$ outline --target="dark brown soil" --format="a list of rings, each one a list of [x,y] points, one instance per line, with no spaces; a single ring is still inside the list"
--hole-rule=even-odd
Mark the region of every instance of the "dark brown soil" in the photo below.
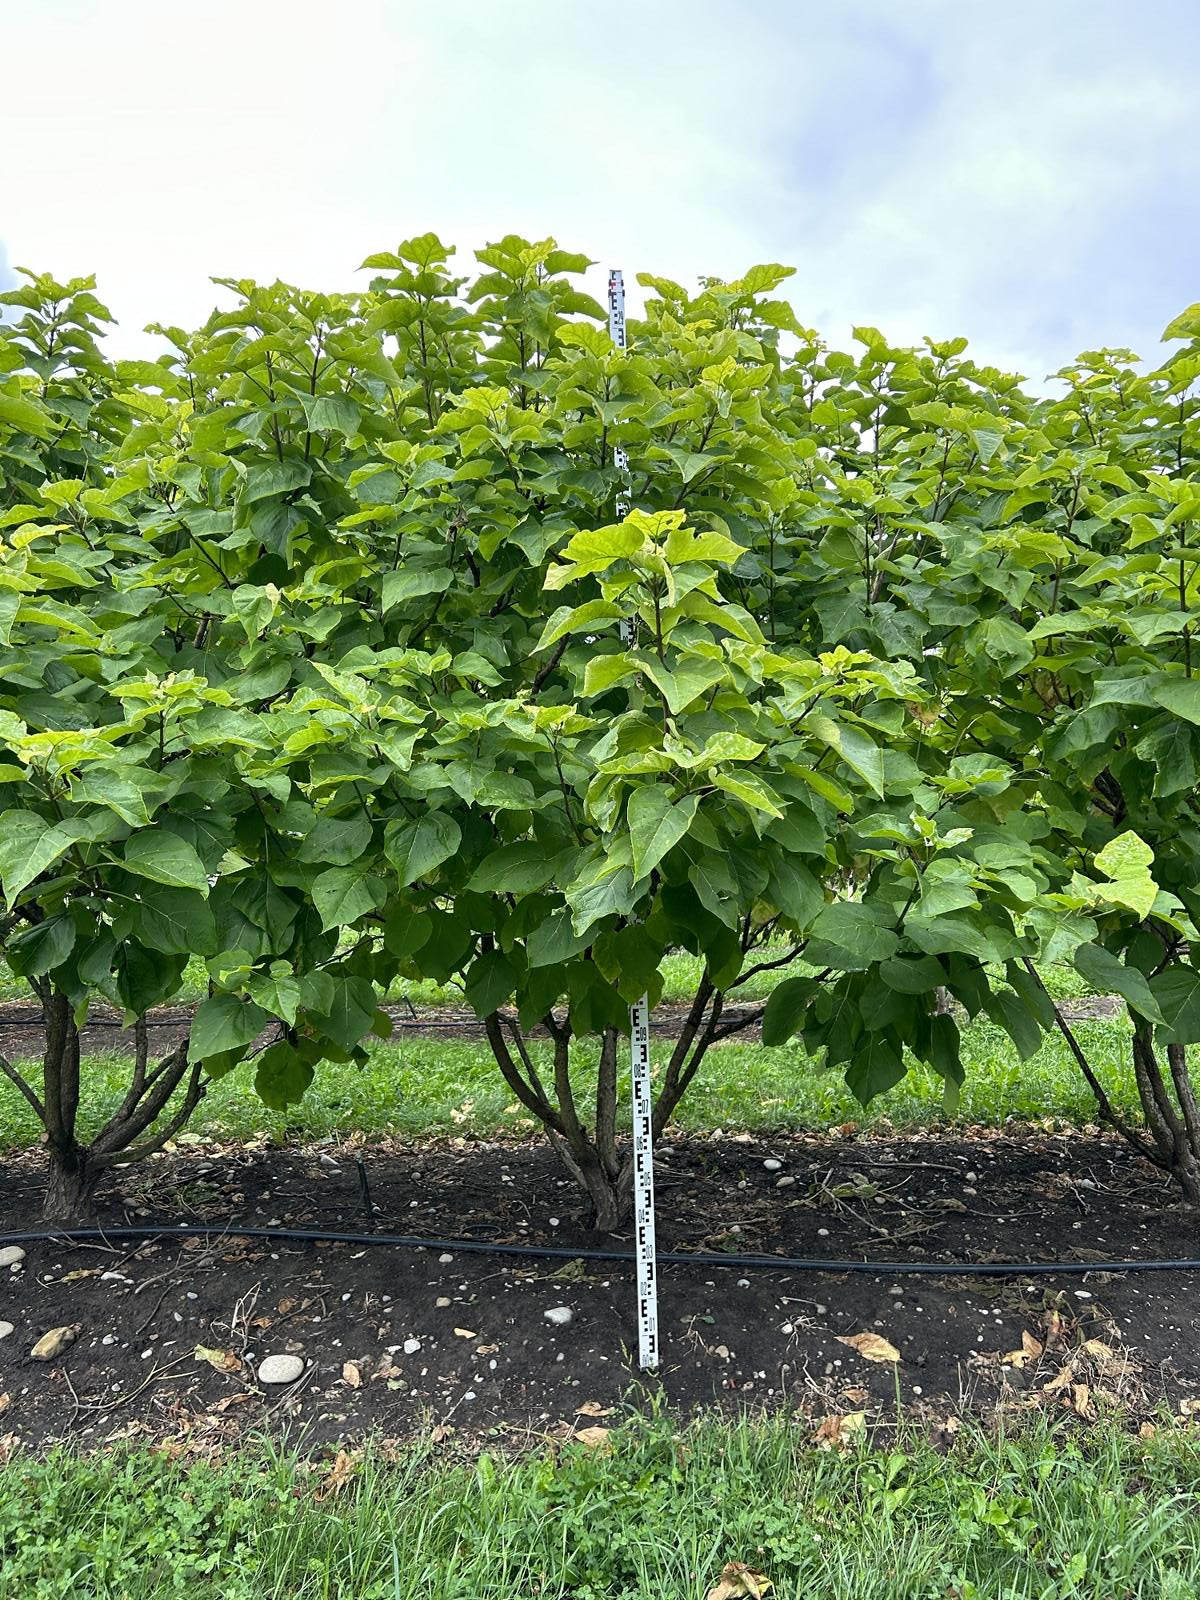
[[[661,1399],[681,1416],[713,1404],[829,1415],[907,1409],[944,1426],[960,1415],[1039,1407],[1090,1419],[1114,1408],[1135,1422],[1161,1407],[1200,1411],[1200,1273],[999,1279],[665,1265],[661,1272],[662,1367],[656,1378],[637,1374],[632,1269],[624,1264],[542,1261],[407,1248],[246,1241],[220,1232],[230,1222],[401,1232],[431,1237],[568,1245],[605,1243],[581,1229],[578,1198],[542,1146],[219,1148],[194,1141],[129,1173],[100,1200],[104,1222],[146,1225],[146,1240],[91,1246],[33,1242],[18,1270],[0,1272],[0,1318],[16,1326],[0,1343],[0,1433],[31,1441],[151,1437],[179,1447],[213,1447],[263,1425],[318,1443],[454,1428],[473,1439],[606,1426],[622,1407]],[[659,1239],[663,1249],[916,1261],[1074,1260],[1198,1256],[1196,1216],[1121,1145],[1103,1138],[1008,1133],[965,1139],[846,1137],[687,1140],[660,1154]],[[40,1171],[33,1155],[0,1164],[0,1212],[9,1231],[38,1226]],[[262,1389],[254,1376],[262,1357],[283,1352],[303,1357],[305,1373],[291,1389]],[[63,1355],[44,1363],[29,1358],[36,1339],[63,1325],[78,1333]],[[901,1360],[872,1361],[842,1339],[868,1333],[890,1340]],[[152,1230],[182,1221],[212,1225],[211,1238],[173,1241]],[[544,1313],[568,1307],[570,1324],[555,1327]],[[371,1210],[366,1215],[358,1159],[364,1160]]]

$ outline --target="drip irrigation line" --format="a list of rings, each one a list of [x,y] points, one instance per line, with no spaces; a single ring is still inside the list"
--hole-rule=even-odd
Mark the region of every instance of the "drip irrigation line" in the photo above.
[[[330,1243],[438,1251],[459,1254],[505,1255],[525,1259],[576,1260],[636,1264],[636,1253],[633,1249],[527,1245],[334,1230],[312,1230],[246,1225],[210,1226],[185,1224],[146,1228],[121,1225],[0,1232],[0,1245],[121,1239],[159,1242],[174,1237],[247,1238],[278,1242]],[[838,1274],[846,1273],[962,1277],[1075,1276],[1097,1273],[1200,1271],[1200,1258],[1132,1259],[1111,1261],[939,1262],[783,1257],[767,1255],[666,1251],[658,1253],[658,1260],[672,1265]]]

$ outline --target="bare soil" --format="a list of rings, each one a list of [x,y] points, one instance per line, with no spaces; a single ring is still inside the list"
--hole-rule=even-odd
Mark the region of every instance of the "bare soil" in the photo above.
[[[32,1242],[18,1268],[0,1270],[0,1318],[15,1325],[0,1348],[0,1444],[138,1437],[176,1448],[216,1448],[263,1427],[315,1445],[458,1431],[464,1440],[516,1439],[609,1426],[624,1408],[663,1404],[682,1417],[711,1406],[797,1413],[828,1434],[830,1417],[893,1415],[897,1406],[951,1431],[962,1415],[1045,1409],[1089,1420],[1113,1410],[1134,1424],[1160,1412],[1200,1413],[1200,1272],[999,1279],[667,1265],[661,1271],[662,1366],[655,1376],[637,1373],[632,1268],[622,1263],[535,1261],[459,1251],[243,1240],[222,1230],[238,1223],[585,1247],[631,1241],[586,1233],[576,1193],[542,1145],[219,1147],[195,1140],[121,1175],[100,1198],[102,1222],[145,1226],[145,1239],[102,1245]],[[1197,1256],[1197,1220],[1154,1172],[1109,1138],[1010,1130],[957,1139],[852,1135],[680,1140],[660,1153],[659,1240],[662,1249],[910,1262],[1069,1261]],[[39,1227],[40,1167],[34,1154],[0,1162],[0,1214],[8,1231]],[[296,1354],[305,1364],[299,1381],[283,1389],[259,1385],[256,1369],[267,1354]],[[76,1336],[59,1356],[40,1362],[29,1353],[41,1335],[65,1326]],[[154,1231],[184,1221],[212,1228],[206,1239],[172,1239]],[[887,1340],[900,1359],[873,1360],[864,1334]],[[545,1313],[564,1306],[571,1320],[556,1326]]]

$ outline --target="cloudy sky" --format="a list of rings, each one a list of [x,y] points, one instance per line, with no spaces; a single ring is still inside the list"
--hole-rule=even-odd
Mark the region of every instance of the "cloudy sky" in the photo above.
[[[1200,8],[1191,0],[1005,0],[856,0],[335,0],[0,0],[6,68],[0,106],[0,259],[66,274],[93,271],[121,326],[113,342],[122,353],[154,347],[139,331],[147,321],[197,322],[216,300],[209,275],[281,277],[312,287],[350,287],[363,256],[430,227],[468,251],[505,231],[547,235],[626,271],[734,277],[753,261],[782,260],[798,268],[788,294],[802,320],[843,343],[853,322],[872,322],[900,340],[968,333],[978,355],[1040,378],[1083,348],[1124,344],[1153,359],[1168,319],[1200,296],[1200,99],[1194,91]]]

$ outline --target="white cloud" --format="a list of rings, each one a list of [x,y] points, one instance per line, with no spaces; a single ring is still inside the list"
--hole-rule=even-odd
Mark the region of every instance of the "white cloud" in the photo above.
[[[508,229],[558,238],[614,264],[681,277],[734,274],[755,259],[792,260],[800,269],[790,292],[801,318],[843,342],[852,322],[874,322],[899,339],[968,332],[980,354],[1039,375],[1089,343],[1147,344],[1185,300],[1198,236],[1179,195],[1196,182],[1200,145],[1190,134],[1190,66],[1200,15],[1165,0],[1147,16],[1113,0],[1012,0],[1002,9],[915,0],[902,8],[877,0],[839,9],[811,0],[611,0],[465,0],[436,6],[400,0],[207,0],[204,6],[152,0],[0,0],[0,31],[9,61],[0,125],[7,162],[0,184],[0,233],[12,260],[65,273],[94,270],[121,323],[120,348],[141,348],[145,321],[199,321],[215,300],[208,274],[290,279],[310,286],[349,287],[362,256],[431,227],[466,250]]]

